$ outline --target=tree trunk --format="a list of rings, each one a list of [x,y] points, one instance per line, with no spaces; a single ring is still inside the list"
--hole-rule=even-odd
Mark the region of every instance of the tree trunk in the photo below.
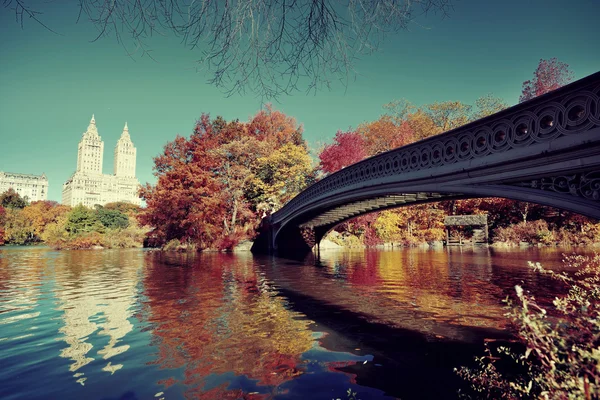
[[[234,204],[231,221],[231,233],[235,233],[236,225],[236,220],[238,207],[238,203],[237,199],[234,199]]]

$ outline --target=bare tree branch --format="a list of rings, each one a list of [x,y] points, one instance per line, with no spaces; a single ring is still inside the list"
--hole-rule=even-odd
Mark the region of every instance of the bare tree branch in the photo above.
[[[202,52],[197,65],[211,74],[208,82],[224,90],[229,95],[248,91],[270,98],[300,90],[313,91],[328,87],[336,80],[347,83],[354,73],[353,66],[358,57],[375,52],[387,36],[406,29],[419,18],[432,12],[446,16],[451,10],[450,0],[78,0],[80,12],[98,28],[98,34],[94,41],[107,36],[113,37],[127,49],[126,42],[132,41],[136,50],[148,53],[147,40],[155,34],[163,35],[173,33],[181,38],[184,45]],[[24,16],[31,18],[51,31],[38,17],[39,13],[26,5],[26,0],[3,0],[4,8],[14,9],[17,20],[22,25]]]

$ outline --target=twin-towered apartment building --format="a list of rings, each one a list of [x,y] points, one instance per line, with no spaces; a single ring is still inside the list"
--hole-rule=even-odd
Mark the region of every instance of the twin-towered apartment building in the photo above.
[[[138,195],[140,184],[135,175],[136,163],[136,149],[131,140],[128,127],[126,122],[122,133],[115,147],[114,154],[114,175],[103,174],[103,163],[104,143],[99,135],[94,116],[92,116],[89,126],[83,134],[78,146],[77,169],[63,185],[62,196],[62,203],[71,206],[81,204],[85,206],[92,207],[97,204],[102,205],[112,202],[122,201],[140,205],[141,201]]]
[[[139,183],[135,175],[136,165],[136,149],[131,140],[127,123],[115,147],[114,154],[114,175],[103,174],[103,161],[104,143],[99,135],[94,116],[92,116],[89,126],[83,134],[78,146],[77,163],[77,169],[63,185],[62,196],[62,204],[73,206],[80,204],[91,207],[97,204],[102,205],[112,202],[122,201],[140,205],[141,201],[138,195]],[[27,174],[4,172],[0,171],[0,194],[11,188],[30,201],[46,200],[48,191],[48,180],[44,174],[40,176]]]

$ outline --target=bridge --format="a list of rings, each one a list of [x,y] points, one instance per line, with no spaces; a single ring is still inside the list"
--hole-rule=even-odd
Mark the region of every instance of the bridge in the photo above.
[[[546,205],[600,219],[600,71],[554,91],[442,134],[365,159],[328,176],[304,190],[279,210],[264,219],[253,248],[255,252],[305,253],[337,224],[366,213],[397,207],[444,200],[489,197],[500,197]]]

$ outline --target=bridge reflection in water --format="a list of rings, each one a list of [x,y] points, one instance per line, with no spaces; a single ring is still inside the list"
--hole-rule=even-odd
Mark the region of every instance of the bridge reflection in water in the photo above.
[[[390,208],[443,200],[482,197],[501,197],[551,206],[600,219],[600,72],[559,89],[456,129],[364,160],[328,176],[305,190],[264,221],[252,251],[265,253],[278,252],[282,255],[304,254],[329,231],[341,222],[366,213]]]
[[[497,253],[493,248],[385,251],[373,250],[322,252],[319,260],[311,255],[301,262],[274,257],[246,254],[169,254],[142,250],[56,251],[46,248],[4,248],[0,248],[0,352],[4,366],[0,370],[0,399],[177,399],[181,398],[216,399],[321,399],[344,398],[349,387],[364,399],[453,398],[459,388],[465,385],[451,369],[471,362],[474,355],[480,354],[483,337],[505,337],[502,300],[514,291],[514,285],[523,281],[538,301],[547,304],[559,291],[549,277],[535,277],[525,264],[528,259],[538,260],[550,268],[560,265],[562,249],[534,249]]]

